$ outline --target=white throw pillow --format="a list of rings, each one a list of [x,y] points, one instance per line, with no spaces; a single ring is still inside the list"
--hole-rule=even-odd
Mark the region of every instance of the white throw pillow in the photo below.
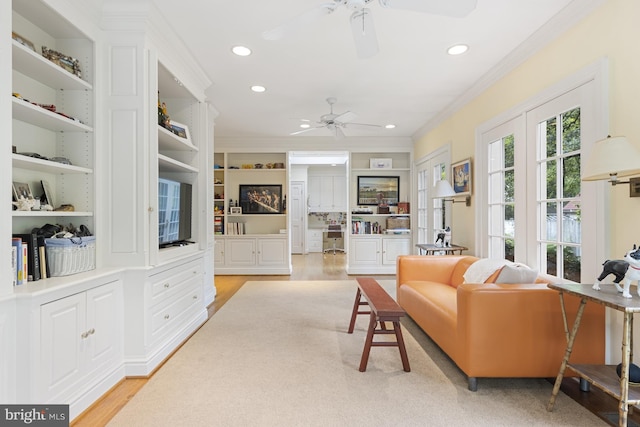
[[[531,283],[535,283],[538,275],[538,271],[522,264],[511,264],[504,266],[495,281],[496,284],[510,284]]]

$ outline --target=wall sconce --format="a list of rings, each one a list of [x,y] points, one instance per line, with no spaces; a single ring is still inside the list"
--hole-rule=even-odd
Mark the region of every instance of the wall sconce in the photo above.
[[[631,178],[627,181],[619,181],[618,178],[633,175],[640,174],[640,150],[628,141],[626,137],[622,136],[606,137],[608,138],[596,142],[590,156],[586,161],[582,177],[582,181],[608,180],[612,185],[625,184],[630,184],[630,197],[640,197],[640,177]]]
[[[456,200],[450,197],[458,197],[457,193],[454,190],[449,182],[449,181],[443,179],[438,181],[437,180],[435,187],[434,198],[438,198],[445,199],[442,201],[450,201],[454,203],[460,203],[464,202],[467,206],[471,206],[471,196],[467,195],[464,200]]]

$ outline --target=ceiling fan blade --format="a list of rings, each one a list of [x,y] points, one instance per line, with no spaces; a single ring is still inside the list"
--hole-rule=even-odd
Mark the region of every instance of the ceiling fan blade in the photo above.
[[[334,134],[335,139],[341,139],[345,138],[345,135],[341,128],[339,126],[335,126],[334,133]]]
[[[353,13],[350,18],[350,23],[358,57],[363,59],[373,57],[378,51],[378,44],[372,16],[370,10],[366,8],[360,10]]]
[[[334,12],[338,5],[337,3],[324,3],[313,9],[307,11],[273,29],[262,32],[262,37],[266,40],[279,40],[288,35],[296,32],[305,27],[320,17]]]
[[[324,128],[324,126],[316,126],[318,127],[309,128],[294,132],[289,134],[291,136],[300,134],[315,130],[320,128]]]
[[[336,122],[344,123],[348,123],[357,118],[357,116],[354,112],[347,111],[347,112],[340,114],[333,118],[333,121]]]
[[[370,124],[358,123],[348,122],[350,123],[345,123],[345,127],[349,126],[349,127],[353,125],[360,126],[378,127],[383,127],[380,125]]]
[[[420,12],[453,17],[464,17],[476,8],[477,0],[395,0],[379,0],[380,5],[387,8],[402,9]]]

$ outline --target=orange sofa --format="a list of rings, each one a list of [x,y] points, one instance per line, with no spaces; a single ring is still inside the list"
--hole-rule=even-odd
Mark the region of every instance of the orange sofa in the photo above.
[[[463,276],[468,267],[479,259],[472,256],[428,256],[406,255],[397,258],[397,301],[414,321],[454,362],[468,376],[468,389],[476,392],[478,377],[523,377],[556,378],[567,344],[563,323],[559,293],[545,286],[552,276],[538,277],[537,283],[511,284],[493,284],[499,269],[483,283],[464,283]],[[603,306],[587,303],[571,357],[571,363],[592,364],[603,364],[605,352],[605,311]],[[579,303],[579,299],[565,295],[565,302],[570,329],[573,324]]]

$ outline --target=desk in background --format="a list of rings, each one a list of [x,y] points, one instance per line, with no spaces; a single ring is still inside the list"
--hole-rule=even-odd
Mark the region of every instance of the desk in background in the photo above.
[[[416,246],[418,247],[420,255],[435,255],[436,253],[443,252],[448,255],[455,254],[456,250],[461,256],[463,251],[468,250],[468,248],[463,246],[453,245],[449,247],[440,247],[433,244],[417,244]]]

